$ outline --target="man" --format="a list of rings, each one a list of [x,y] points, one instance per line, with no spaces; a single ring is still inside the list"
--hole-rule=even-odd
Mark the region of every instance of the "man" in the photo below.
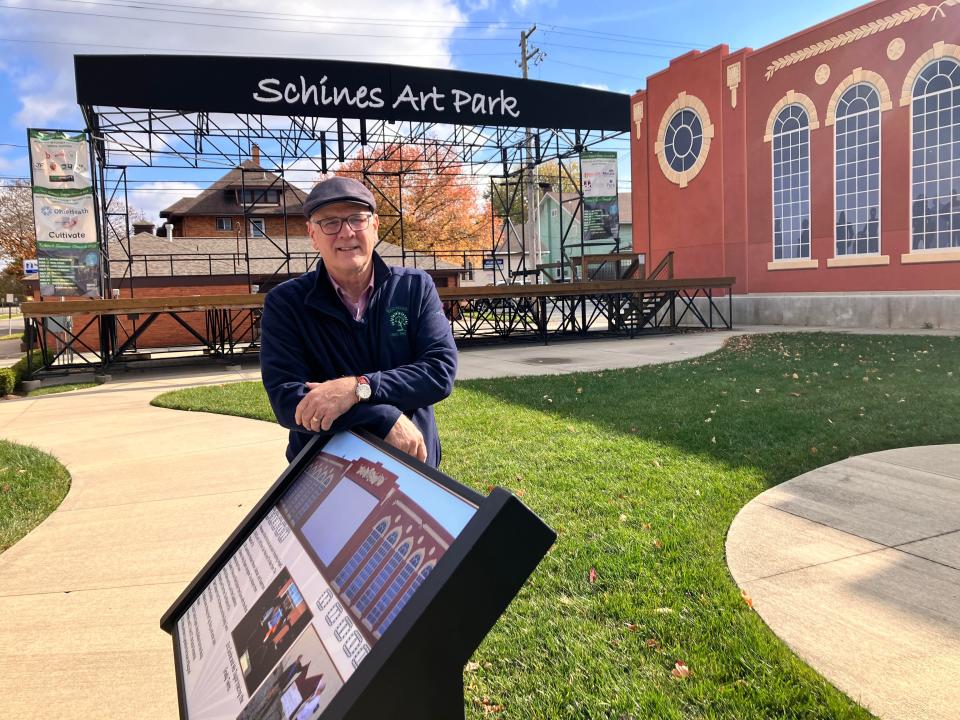
[[[278,422],[290,430],[287,458],[291,462],[314,433],[335,433],[348,428],[365,428],[395,447],[435,467],[439,465],[441,452],[432,405],[450,394],[456,373],[457,351],[432,280],[423,270],[388,267],[374,251],[379,223],[374,195],[362,184],[354,179],[335,177],[317,184],[302,205],[312,246],[323,258],[317,269],[277,286],[266,297],[261,325],[261,366],[263,382]]]

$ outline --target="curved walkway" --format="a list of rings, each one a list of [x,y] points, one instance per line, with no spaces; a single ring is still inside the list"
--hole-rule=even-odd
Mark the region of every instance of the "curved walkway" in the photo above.
[[[852,458],[815,470],[766,491],[743,508],[732,523],[727,540],[727,562],[736,581],[752,599],[754,609],[797,654],[840,689],[882,718],[929,720],[960,719],[960,445],[941,445],[890,450]]]
[[[107,385],[71,393],[0,402],[0,437],[37,446],[55,455],[71,471],[72,486],[62,505],[32,532],[0,557],[0,717],[173,719],[178,715],[171,638],[158,627],[160,617],[285,467],[286,431],[276,425],[247,419],[150,407],[152,397],[178,387],[260,379],[257,368],[242,372],[163,372],[119,374]],[[735,332],[721,332],[615,340],[478,348],[461,353],[460,378],[603,369],[679,360],[713,351]]]

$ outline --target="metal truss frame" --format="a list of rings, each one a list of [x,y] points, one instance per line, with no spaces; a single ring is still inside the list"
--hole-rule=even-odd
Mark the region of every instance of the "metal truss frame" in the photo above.
[[[324,175],[346,160],[363,155],[361,174],[381,203],[380,215],[399,231],[402,265],[414,254],[403,234],[403,180],[419,171],[490,180],[490,198],[494,198],[499,184],[514,189],[504,212],[498,212],[493,201],[491,246],[436,255],[441,259],[476,261],[481,268],[485,259],[494,270],[494,283],[526,282],[538,274],[527,259],[540,251],[527,236],[525,225],[512,222],[509,211],[518,197],[525,216],[540,198],[528,196],[537,166],[553,161],[576,189],[582,186],[569,167],[582,151],[625,134],[620,132],[587,129],[517,128],[492,125],[446,125],[430,122],[279,116],[82,106],[98,167],[98,187],[106,237],[116,240],[125,257],[111,259],[122,267],[118,279],[133,297],[136,292],[135,264],[143,259],[132,254],[129,233],[128,174],[135,168],[211,170],[239,168],[256,144],[260,149],[262,166],[276,176],[269,187],[281,190],[284,222],[282,238],[263,233],[276,252],[268,258],[250,257],[251,219],[256,213],[247,191],[241,193],[243,216],[243,263],[247,285],[285,279],[291,275],[291,256],[285,199],[292,169]],[[566,262],[573,222],[582,223],[582,213],[574,212],[562,234],[562,254]],[[251,260],[276,260],[272,273],[251,273]],[[103,260],[104,288],[111,287],[109,245],[106,241]],[[378,173],[374,166],[385,161],[396,163],[396,172]],[[582,195],[576,190],[576,210],[582,206]],[[242,190],[246,190],[246,172],[241,173]],[[584,250],[581,227],[580,253]],[[257,190],[269,189],[258,183]]]

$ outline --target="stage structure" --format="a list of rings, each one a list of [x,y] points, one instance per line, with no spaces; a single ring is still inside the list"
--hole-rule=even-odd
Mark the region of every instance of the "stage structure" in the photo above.
[[[93,149],[95,190],[103,220],[102,303],[39,304],[27,312],[34,341],[45,351],[42,371],[103,368],[134,360],[147,324],[180,324],[207,355],[228,359],[257,349],[259,309],[256,295],[314,266],[318,257],[291,230],[299,208],[289,206],[316,180],[347,162],[377,196],[382,238],[390,233],[393,263],[433,270],[450,266],[477,285],[515,286],[588,283],[592,278],[576,275],[592,244],[583,230],[583,198],[579,156],[629,132],[629,96],[545,82],[462,72],[367,63],[204,56],[75,56],[77,94]],[[524,297],[471,300],[467,287],[439,289],[457,291],[445,304],[457,338],[538,336],[588,332],[596,320],[607,320],[605,331],[631,332],[664,326],[665,305],[685,296],[681,287],[658,292],[656,306],[636,301],[636,289],[594,297],[589,285],[569,301],[570,285],[562,298],[539,301],[535,323]],[[191,252],[139,253],[130,234],[130,197],[153,177],[157,186],[186,182],[195,194],[226,170],[239,170],[242,217],[231,252]],[[490,239],[486,246],[451,251],[409,247],[404,231],[404,190],[425,173],[486,186],[491,208]],[[149,302],[147,321],[130,304],[160,293],[146,291],[146,278],[166,274],[174,286],[185,287],[186,267],[209,267],[209,274],[241,278],[251,301],[208,309],[201,296],[173,298],[169,310]],[[546,267],[527,223],[542,191],[553,191],[570,216],[560,213],[562,262]],[[278,198],[283,225],[269,228],[251,222],[270,198]],[[544,163],[552,166],[557,186],[537,187],[536,172]],[[624,277],[604,260],[589,273],[615,280]],[[464,330],[463,318],[478,315],[484,327]],[[125,307],[93,308],[116,301]],[[223,297],[245,290],[234,285]]]

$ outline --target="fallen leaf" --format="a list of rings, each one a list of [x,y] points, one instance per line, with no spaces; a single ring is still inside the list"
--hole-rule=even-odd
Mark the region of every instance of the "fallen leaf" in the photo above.
[[[594,584],[597,578],[597,574],[595,568],[591,568],[589,572],[588,579],[588,580],[590,584]]]
[[[753,601],[750,595],[749,595],[745,590],[741,591],[741,595],[745,603],[752,609],[753,607]]]
[[[573,433],[577,432],[575,427],[571,425],[569,425],[565,428],[570,432]]]
[[[653,544],[657,549],[661,549],[663,548],[663,544],[661,540],[659,539],[654,539]]]
[[[583,393],[583,389],[582,387],[578,387],[576,390],[577,395],[578,394],[582,394]]]
[[[810,450],[811,454],[817,454],[818,451],[816,447],[811,447]]]
[[[619,520],[621,523],[624,522],[628,519],[626,514],[621,513],[619,517]]]
[[[633,623],[627,622],[629,623],[625,623],[625,626],[629,631],[634,632],[637,630],[637,625]]]
[[[480,667],[481,664],[471,661],[466,664],[464,671],[470,673],[477,671]]]
[[[800,393],[796,392],[790,392],[789,395],[795,397],[801,397]]]
[[[522,482],[524,479],[522,475],[521,474],[517,474],[515,478],[516,481],[518,482]]]
[[[685,662],[681,661],[677,661],[671,672],[672,676],[677,679],[684,679],[690,677],[691,671]]]
[[[654,638],[650,638],[645,641],[646,647],[656,650],[660,648],[661,646],[660,642]]]
[[[525,490],[521,489],[518,489],[514,491],[514,495],[519,498],[521,498],[525,496]]]
[[[560,603],[568,606],[573,604],[573,602],[571,598],[565,595],[561,595],[559,598]]]
[[[4,483],[0,489],[4,493],[9,493],[11,488],[10,484],[8,483]]]
[[[792,375],[792,379],[799,379],[799,377],[797,373],[795,371]]]
[[[658,459],[653,459],[652,462],[653,465],[658,468],[663,467]]]

